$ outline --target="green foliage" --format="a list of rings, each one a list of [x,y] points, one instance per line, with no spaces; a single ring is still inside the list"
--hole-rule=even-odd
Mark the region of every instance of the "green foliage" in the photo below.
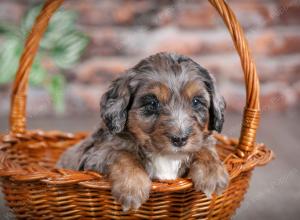
[[[88,38],[81,32],[76,29],[75,22],[77,17],[74,12],[60,10],[55,13],[51,19],[47,30],[41,42],[39,50],[32,66],[29,80],[31,85],[46,88],[49,92],[52,98],[55,108],[57,112],[63,112],[64,108],[64,91],[65,79],[61,72],[68,68],[78,61],[88,43]],[[0,47],[0,84],[5,84],[9,83],[14,79],[26,37],[32,27],[36,17],[41,9],[41,6],[31,8],[22,20],[20,27],[17,27],[10,24],[0,23],[0,35],[3,35],[4,41]],[[47,73],[42,61],[46,60],[54,65],[52,69],[58,70],[61,73]]]
[[[50,92],[53,102],[56,107],[57,112],[60,113],[64,111],[64,94],[63,89],[65,82],[65,80],[63,76],[61,75],[55,75],[51,78],[51,82],[48,86],[48,91]]]

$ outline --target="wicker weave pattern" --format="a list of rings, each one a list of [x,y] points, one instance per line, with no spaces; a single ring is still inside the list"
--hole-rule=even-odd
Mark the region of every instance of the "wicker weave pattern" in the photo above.
[[[0,174],[3,178],[3,185],[7,203],[17,215],[18,219],[63,219],[77,219],[97,217],[104,219],[125,219],[151,218],[168,219],[172,218],[179,219],[197,219],[201,218],[220,219],[226,219],[234,213],[247,189],[252,170],[255,166],[263,165],[271,159],[272,153],[262,144],[255,147],[256,151],[245,161],[234,154],[235,149],[238,142],[236,139],[231,139],[217,134],[219,155],[229,170],[231,182],[227,190],[220,196],[214,195],[211,201],[202,193],[195,192],[190,179],[179,179],[175,181],[153,182],[151,197],[137,212],[123,213],[119,204],[115,202],[110,192],[110,183],[97,172],[83,172],[60,169],[53,169],[56,161],[61,153],[68,147],[85,137],[85,134],[79,133],[74,135],[58,132],[31,131],[24,134],[2,136],[1,150],[6,153],[0,154],[0,161],[2,161],[2,168]]]
[[[218,141],[218,152],[229,172],[231,181],[227,190],[220,196],[214,195],[212,199],[208,199],[203,193],[195,192],[190,179],[180,179],[173,181],[153,182],[150,198],[138,211],[125,213],[121,211],[121,207],[112,197],[110,191],[110,184],[107,179],[95,172],[81,172],[54,168],[57,159],[64,150],[84,138],[86,134],[82,133],[73,134],[56,131],[47,132],[41,131],[26,131],[26,101],[29,73],[41,39],[53,14],[63,2],[63,0],[47,0],[27,39],[13,87],[10,118],[11,133],[0,137],[0,176],[7,203],[18,219],[229,219],[240,204],[248,187],[251,174],[254,167],[266,164],[273,158],[273,153],[264,144],[255,144],[256,131],[259,124],[260,113],[259,98],[259,82],[257,77],[255,65],[252,60],[243,32],[234,14],[224,0],[209,0],[219,13],[231,34],[234,44],[239,55],[244,72],[246,91],[246,102],[243,121],[239,140],[215,134]]]

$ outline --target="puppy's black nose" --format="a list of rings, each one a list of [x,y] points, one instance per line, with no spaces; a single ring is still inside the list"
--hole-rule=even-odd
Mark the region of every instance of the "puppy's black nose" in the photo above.
[[[175,147],[180,147],[184,146],[187,142],[188,138],[188,136],[181,137],[179,136],[171,136],[170,139],[172,143]]]

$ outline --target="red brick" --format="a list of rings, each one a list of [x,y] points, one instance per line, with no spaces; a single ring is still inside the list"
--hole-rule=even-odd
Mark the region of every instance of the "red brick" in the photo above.
[[[288,84],[282,83],[270,83],[266,84],[261,85],[261,111],[265,112],[276,111],[284,110],[288,108],[289,107],[297,105],[298,101],[298,99],[296,91],[291,88]]]
[[[257,71],[259,78],[262,83],[273,82],[284,82],[290,84],[299,80],[300,80],[300,65],[298,55],[292,55],[281,57],[268,58],[257,55],[254,59],[257,67]],[[244,77],[242,69],[239,58],[237,54],[232,53],[225,56],[222,54],[218,55],[200,56],[194,58],[198,63],[206,68],[213,73],[221,80],[229,80],[235,82],[244,83]]]
[[[299,75],[300,69],[299,56],[297,55],[292,55],[288,56],[283,56],[275,58],[258,58],[256,62],[259,75],[261,82],[267,82],[278,81],[285,82],[290,84],[296,81],[300,80],[300,73]]]
[[[67,2],[66,7],[70,9],[74,9],[79,12],[82,18],[80,23],[87,25],[129,25],[139,24],[148,25],[153,25],[154,18],[163,5],[167,5],[173,2],[169,0],[161,1],[136,0],[118,1],[108,1],[90,0],[88,3],[77,0],[73,0],[72,4]],[[158,4],[161,7],[157,7]]]
[[[288,54],[292,53],[297,54],[295,53],[300,53],[300,32],[296,34],[298,35],[285,36],[283,37],[281,45],[277,45],[271,52],[272,53],[275,55]]]
[[[186,28],[211,28],[215,26],[215,22],[219,20],[215,17],[219,15],[217,14],[212,6],[207,2],[202,2],[198,4],[186,4],[184,1],[183,3],[178,5],[177,10],[176,19],[175,17],[175,22],[179,27]]]
[[[118,6],[115,11],[111,12],[114,19],[117,24],[132,25],[136,24],[149,25],[153,25],[153,21],[154,17],[159,10],[161,10],[161,8],[156,6],[155,1],[141,0],[139,1],[133,0],[129,1],[121,1],[121,4],[118,4]],[[163,2],[159,4],[163,5]]]
[[[103,56],[112,55],[116,55],[121,53],[121,50],[122,46],[120,37],[118,31],[118,29],[110,28],[112,27],[108,27],[106,28],[89,28],[89,29],[86,33],[89,37],[90,38],[90,42],[86,51],[86,56],[91,57],[100,56],[105,55]]]
[[[261,30],[253,31],[247,34],[247,35],[251,49],[254,53],[261,54],[266,54],[270,53],[271,48],[272,48],[275,46],[276,42],[277,39],[277,43],[279,39],[276,33],[271,29],[268,29],[264,31]]]
[[[73,0],[71,1],[67,1],[64,5],[65,8],[79,12],[80,18],[80,23],[86,25],[97,25],[112,24],[113,19],[112,18],[112,11],[114,11],[116,7],[117,2],[115,1],[107,1],[89,0],[88,2],[84,1],[77,0]]]
[[[264,30],[266,31],[258,31],[254,34],[257,36],[249,39],[252,39],[251,44],[251,48],[253,48],[253,51],[257,53],[264,54],[271,56],[294,54],[300,53],[300,31],[285,28],[281,27],[282,28],[274,29],[275,28]]]
[[[235,1],[229,4],[233,10],[242,26],[245,29],[253,29],[263,27],[268,25],[268,24],[272,19],[272,12],[276,6],[273,2],[259,1],[255,0],[253,1]]]
[[[148,54],[155,53],[161,51],[176,51],[174,52],[190,55],[197,55],[208,54],[233,51],[233,47],[231,45],[231,41],[229,35],[224,31],[217,32],[191,31],[182,31],[174,27],[170,27],[162,29],[159,29],[153,32],[149,31],[140,35],[136,35],[133,33],[131,33],[132,37],[127,36],[127,39],[131,39],[132,43],[128,45],[127,52],[129,55],[133,51],[139,51],[136,53],[143,54]]]
[[[281,111],[293,106],[297,106],[299,98],[295,90],[291,88],[288,84],[282,83],[268,83],[261,85],[261,96],[260,94],[261,110],[262,112]],[[221,92],[225,99],[227,104],[227,111],[235,111],[240,112],[243,110],[245,103],[245,98],[244,85],[230,82],[225,83],[221,83],[219,87]]]
[[[278,0],[277,13],[277,22],[283,24],[288,24],[299,25],[300,23],[300,2],[297,0],[280,0],[279,2]]]
[[[90,59],[86,61],[79,64],[72,69],[73,74],[76,76],[76,80],[77,80],[84,83],[95,84],[105,84],[110,81],[114,78],[119,75],[125,70],[132,66],[134,64],[132,60],[121,59],[116,57],[108,58],[103,57],[99,57],[99,58]]]

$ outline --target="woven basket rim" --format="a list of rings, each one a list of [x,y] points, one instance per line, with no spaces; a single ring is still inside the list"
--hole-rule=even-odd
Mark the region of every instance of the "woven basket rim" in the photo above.
[[[5,145],[8,149],[14,143],[34,140],[38,142],[42,143],[42,139],[55,142],[73,140],[80,140],[85,137],[87,133],[83,132],[72,133],[57,131],[58,130],[52,131],[32,130],[22,134],[16,134],[10,133],[1,137],[1,142],[3,145],[1,149],[0,160],[2,162],[0,166],[0,177],[7,177],[11,178],[15,181],[38,181],[52,185],[68,185],[77,184],[85,186],[89,188],[102,189],[110,189],[111,186],[106,177],[94,171],[79,171],[56,168],[50,169],[37,165],[33,167],[27,165],[26,169],[8,159],[5,150]],[[268,147],[263,144],[255,144],[252,154],[245,158],[241,158],[237,155],[231,152],[223,161],[229,173],[231,179],[233,179],[242,173],[251,170],[256,166],[260,166],[264,165],[274,158],[274,154]],[[162,191],[173,191],[191,188],[193,185],[191,180],[187,178],[179,178],[175,180],[161,181],[153,181],[152,190],[157,192]],[[224,135],[214,133],[214,135],[220,144],[225,144],[235,148],[238,143],[238,139],[234,138],[230,138]],[[43,147],[42,145],[33,147]],[[25,147],[32,148],[29,145]]]

